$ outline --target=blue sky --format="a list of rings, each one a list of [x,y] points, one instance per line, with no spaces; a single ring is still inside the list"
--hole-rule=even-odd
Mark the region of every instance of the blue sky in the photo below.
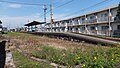
[[[39,6],[32,5],[30,6],[31,5],[26,5],[11,3],[0,2],[0,8],[1,6],[0,13],[0,21],[1,19],[3,23],[3,27],[4,26],[12,28],[20,27],[27,23],[32,21],[35,20],[39,21],[43,21],[43,16],[40,15],[43,15],[43,5]],[[65,5],[58,8],[56,8],[56,7],[72,0],[52,0],[53,8],[53,16],[54,20],[59,20],[68,18],[81,15],[81,14],[85,14],[91,12],[100,10],[104,8],[106,8],[112,6],[118,5],[118,4],[120,1],[120,0],[110,0],[104,3],[100,4],[95,7],[88,9],[84,11],[81,11],[78,10],[80,10],[88,7],[103,1],[105,0],[74,0],[68,4]],[[49,8],[50,0],[3,0],[1,1],[17,2],[23,3],[38,4],[47,4],[47,9],[48,7],[47,11],[49,11]],[[50,19],[50,13],[48,13],[47,16],[47,20],[49,23]],[[71,15],[70,14],[77,11],[80,12],[76,13]],[[65,16],[68,15],[70,16]]]

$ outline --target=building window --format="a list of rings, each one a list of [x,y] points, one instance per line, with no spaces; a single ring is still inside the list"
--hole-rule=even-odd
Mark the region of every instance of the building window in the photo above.
[[[85,27],[80,28],[83,30],[85,30]]]
[[[108,15],[108,13],[105,13],[104,16],[107,17]]]
[[[120,30],[120,25],[117,25],[117,30]]]
[[[82,23],[85,23],[85,18],[82,18]]]
[[[106,30],[109,29],[109,26],[102,26],[101,28],[102,30]]]
[[[108,21],[108,13],[105,13],[104,16],[104,21]]]
[[[89,20],[87,21],[90,23],[94,23],[95,21],[95,16],[91,16]]]
[[[82,20],[85,20],[85,18],[82,18]]]
[[[78,31],[78,28],[76,28],[76,31]]]
[[[95,30],[95,26],[93,26],[89,29],[94,30]]]
[[[94,16],[92,16],[91,15],[90,20],[93,20],[94,18]]]

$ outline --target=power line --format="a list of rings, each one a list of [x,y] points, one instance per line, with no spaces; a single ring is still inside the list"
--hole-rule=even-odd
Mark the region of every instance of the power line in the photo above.
[[[71,0],[67,2],[54,8],[55,9],[56,9],[63,6],[68,4],[74,1],[75,0]]]
[[[70,16],[74,14],[80,13],[80,11],[84,11],[90,9],[99,5],[106,2],[111,1],[113,0],[105,0],[103,1],[102,1],[98,3],[88,7],[77,11],[67,15],[63,17],[62,18]]]
[[[54,8],[53,10],[57,9],[58,8],[68,4],[74,1],[75,0],[71,0],[67,2]],[[50,10],[46,12],[46,14],[50,12]],[[45,15],[41,15],[40,17],[44,16]]]
[[[46,12],[47,8],[45,4],[44,6],[44,21],[46,24]]]
[[[0,2],[5,3],[10,3],[17,4],[28,5],[41,6],[45,5],[43,4],[38,4],[28,3],[24,3],[16,2],[6,1],[0,0]]]

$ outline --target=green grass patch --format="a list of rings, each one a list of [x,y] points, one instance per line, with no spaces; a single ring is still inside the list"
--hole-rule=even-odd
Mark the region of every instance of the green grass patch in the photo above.
[[[37,36],[33,36],[32,34],[23,33],[15,32],[7,32],[9,33],[5,35],[9,36],[12,40],[13,38],[16,39],[20,39],[24,41],[29,40],[36,40],[37,38]]]
[[[13,54],[13,58],[15,62],[17,68],[53,68],[53,67],[49,65],[44,63],[40,63],[29,59],[22,55],[17,51],[14,51]]]
[[[69,67],[73,67],[74,68],[74,66],[79,64],[82,66],[80,67],[87,68],[114,68],[116,65],[120,60],[120,49],[116,47],[112,48],[108,48],[106,49],[101,47],[103,46],[99,46],[98,49],[94,48],[84,51],[82,51],[82,50],[78,48],[74,49],[66,49],[68,50],[56,48],[50,46],[44,45],[40,46],[42,45],[39,46],[43,49],[40,51],[34,51],[33,50],[32,55],[38,58],[45,59],[46,59],[53,62],[60,64],[65,65]]]

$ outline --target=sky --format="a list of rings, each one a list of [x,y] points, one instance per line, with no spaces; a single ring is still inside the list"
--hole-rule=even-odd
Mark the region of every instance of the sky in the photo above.
[[[35,20],[36,21],[43,22],[44,20],[44,18],[43,13],[44,15],[43,8],[43,4],[46,4],[47,6],[47,12],[49,12],[45,15],[47,15],[47,22],[50,22],[50,11],[49,13],[50,7],[50,0],[0,0],[0,19],[3,23],[2,25],[5,27],[10,28],[14,28],[23,27],[24,25],[25,24],[31,22]],[[74,17],[77,16],[78,16],[92,12],[100,10],[106,8],[113,6],[117,6],[119,4],[120,0],[109,0],[100,4],[97,3],[99,3],[105,0],[52,0],[53,16],[54,21],[61,20]],[[21,3],[36,4],[40,4],[38,5],[27,5],[12,3],[6,3],[9,2],[16,2]],[[87,9],[83,11],[81,11],[81,10],[89,7],[91,8]],[[89,6],[93,6],[94,5],[97,4],[96,6],[92,7]],[[3,2],[3,1],[7,1],[8,2]]]

